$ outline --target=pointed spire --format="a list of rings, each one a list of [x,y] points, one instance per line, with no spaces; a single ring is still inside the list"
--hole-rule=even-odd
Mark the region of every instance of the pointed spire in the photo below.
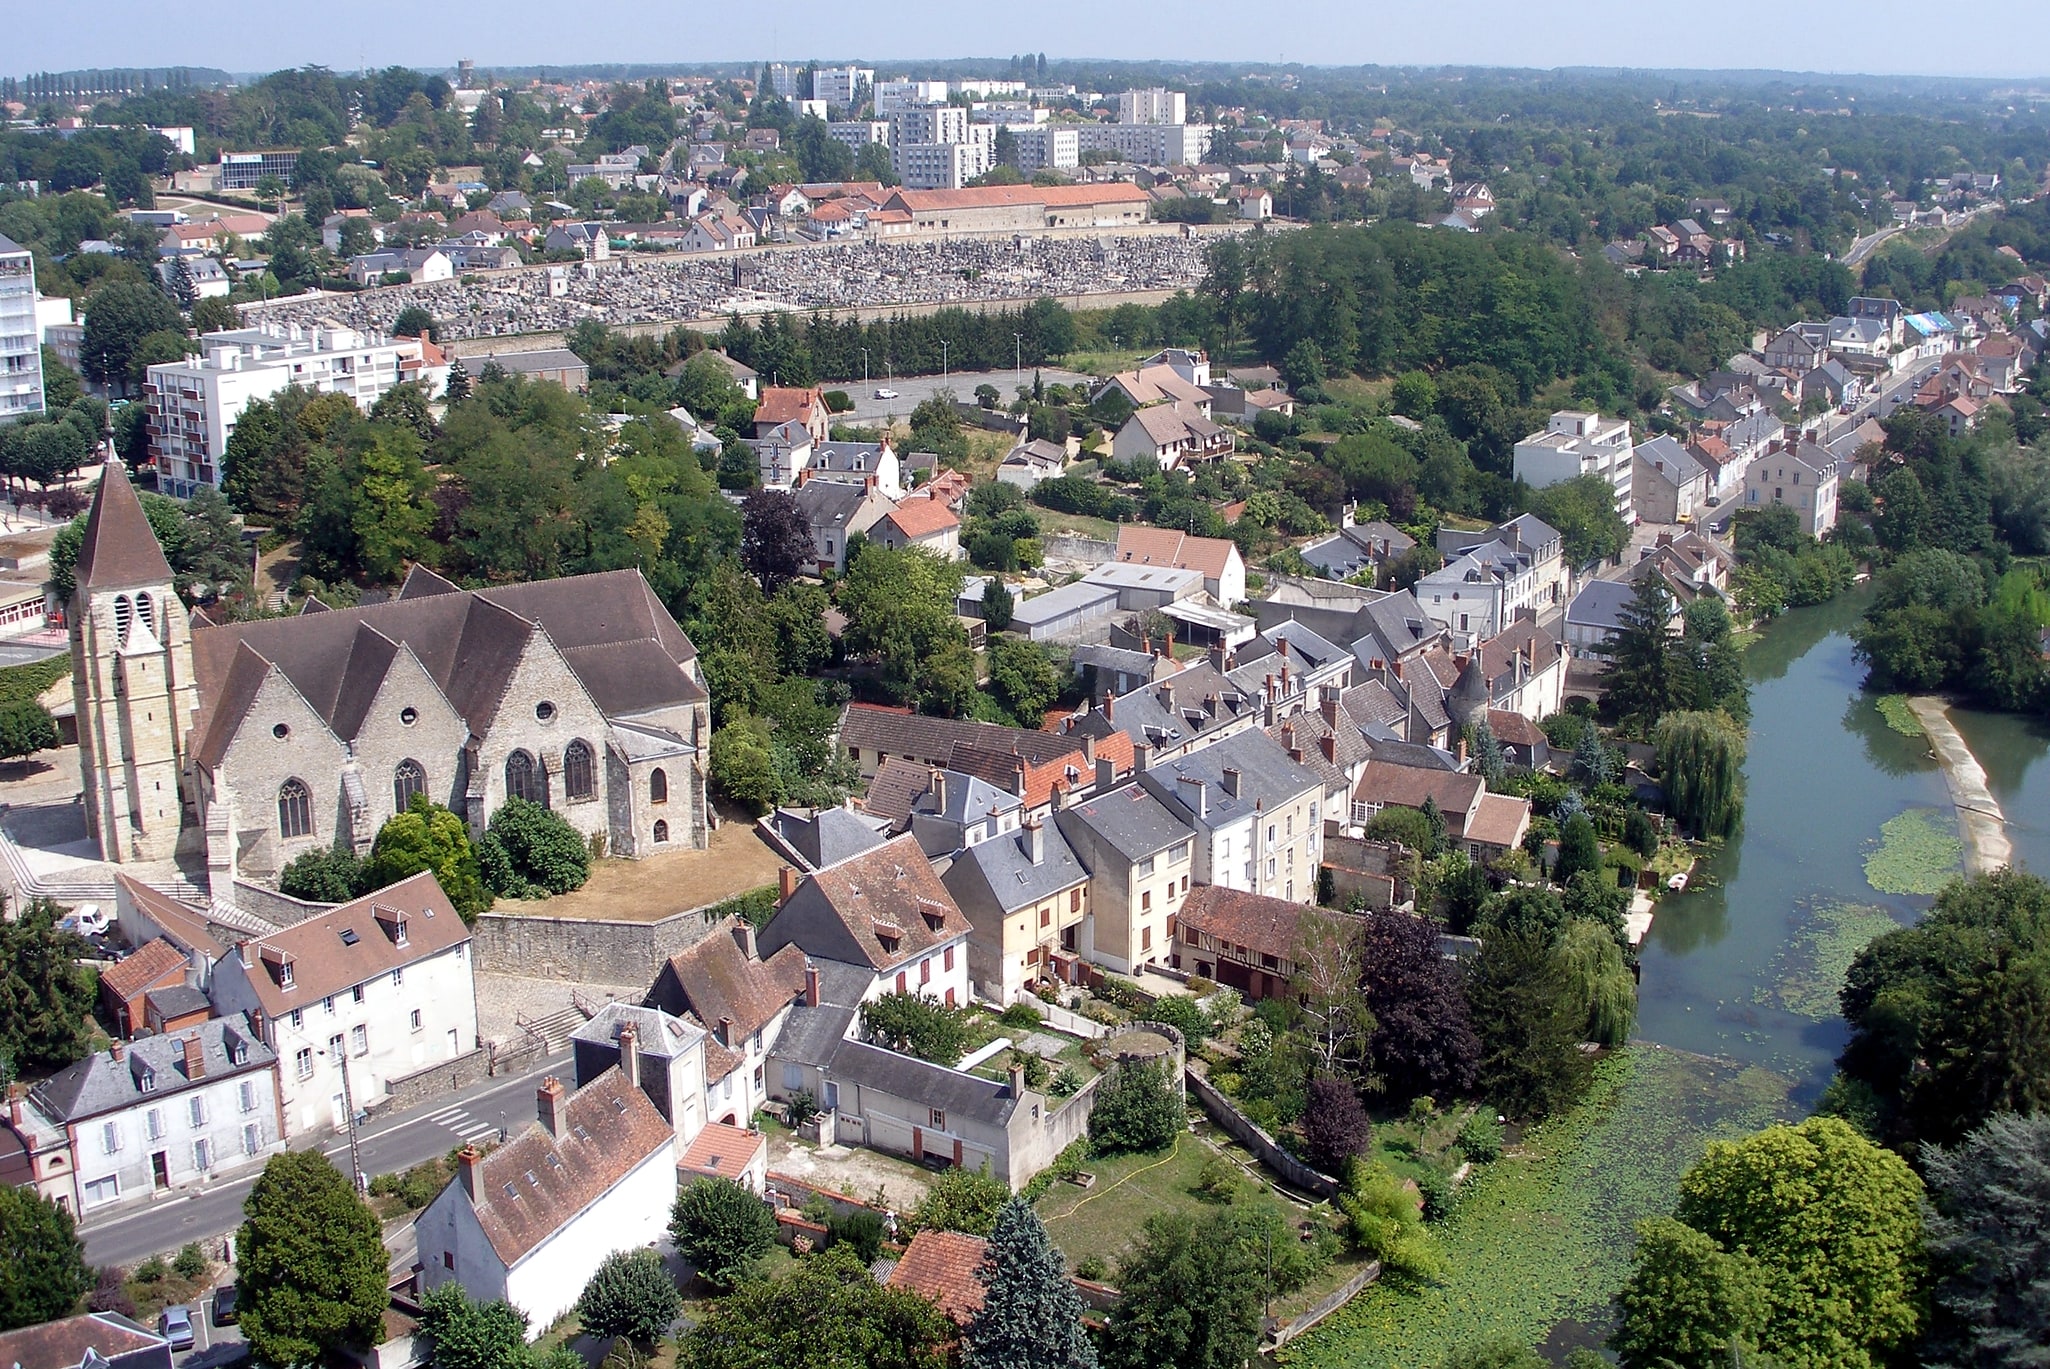
[[[108,460],[90,511],[75,572],[78,591],[169,585],[174,576],[119,458]]]

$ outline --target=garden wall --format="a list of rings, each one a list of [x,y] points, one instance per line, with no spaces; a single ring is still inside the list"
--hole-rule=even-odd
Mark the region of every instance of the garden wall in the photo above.
[[[407,1076],[386,1081],[383,1105],[402,1110],[433,1100],[449,1096],[492,1075],[492,1057],[486,1050],[478,1049],[450,1060],[442,1061]]]
[[[1382,1266],[1379,1261],[1372,1261],[1352,1278],[1300,1315],[1273,1328],[1267,1350],[1277,1349],[1310,1330],[1341,1308],[1355,1296],[1378,1279]]]
[[[1339,1190],[1338,1181],[1304,1164],[1286,1151],[1267,1133],[1239,1111],[1228,1098],[1194,1070],[1184,1070],[1188,1091],[1193,1094],[1212,1121],[1250,1151],[1263,1165],[1290,1186],[1323,1199],[1335,1198]]]
[[[1114,561],[1116,554],[1116,544],[1101,540],[1069,536],[1051,536],[1043,540],[1044,555],[1049,560],[1059,560],[1098,565]]]
[[[692,909],[655,921],[642,922],[550,917],[531,914],[486,912],[472,928],[472,946],[477,973],[543,977],[617,985],[650,985],[669,958],[702,940],[712,928],[705,909]]]

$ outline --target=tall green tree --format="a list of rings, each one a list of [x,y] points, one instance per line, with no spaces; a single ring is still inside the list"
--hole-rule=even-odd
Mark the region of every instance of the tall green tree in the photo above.
[[[2050,1361],[2050,1115],[1998,1113],[1954,1147],[1930,1147],[1920,1156],[1930,1191],[1927,1233],[1933,1265],[1944,1272],[1933,1293],[1936,1314],[1927,1343],[1932,1362],[1972,1369],[2027,1369]]]
[[[1674,602],[1662,579],[1648,574],[1638,580],[1631,600],[1619,611],[1619,627],[1614,637],[1597,649],[1610,663],[1604,683],[1604,705],[1616,711],[1619,723],[1642,735],[1648,735],[1658,719],[1677,705],[1681,683],[1675,672],[1671,623]]]
[[[0,1049],[18,1066],[56,1069],[82,1058],[88,1049],[87,1019],[97,997],[97,976],[77,962],[93,953],[84,939],[57,926],[60,909],[50,900],[41,897],[24,906],[13,922],[0,921]]]
[[[1676,820],[1702,838],[1732,836],[1741,820],[1744,790],[1742,768],[1747,747],[1744,731],[1726,714],[1717,712],[1677,712],[1659,719],[1653,741],[1669,811]]]
[[[308,1365],[342,1350],[376,1345],[382,1338],[388,1261],[377,1218],[357,1195],[351,1182],[319,1150],[286,1152],[270,1158],[244,1203],[245,1219],[237,1238],[241,1325],[253,1353],[267,1365]]]
[[[737,1182],[719,1177],[698,1178],[678,1192],[668,1227],[678,1253],[693,1264],[700,1275],[715,1286],[730,1290],[741,1285],[751,1267],[776,1241],[775,1215],[759,1197]]]
[[[1067,1275],[1063,1255],[1051,1242],[1032,1206],[1021,1197],[1012,1197],[997,1217],[978,1276],[984,1290],[984,1302],[963,1334],[962,1363],[965,1369],[1096,1369],[1097,1355],[1082,1324],[1083,1304]]]
[[[118,281],[102,286],[88,298],[79,361],[88,379],[123,390],[130,383],[131,363],[145,337],[166,331],[183,336],[184,322],[172,300],[165,293],[146,284]]]
[[[473,1301],[459,1284],[449,1282],[430,1290],[421,1300],[420,1330],[427,1338],[432,1369],[530,1369],[530,1358],[526,1343],[527,1315],[502,1300]]]
[[[610,1254],[593,1274],[575,1305],[584,1333],[605,1339],[624,1338],[641,1348],[653,1347],[665,1336],[682,1308],[682,1296],[655,1249],[644,1247]]]
[[[37,1324],[69,1315],[94,1282],[92,1271],[87,1267],[71,1215],[26,1187],[0,1187],[0,1247],[7,1255],[0,1263],[0,1332]]]
[[[1602,867],[1601,851],[1593,823],[1585,812],[1576,812],[1567,818],[1560,830],[1558,854],[1552,871],[1552,878],[1555,883],[1566,884],[1577,874],[1585,872],[1599,872]]]
[[[54,719],[40,703],[31,698],[0,705],[0,760],[20,759],[58,745],[60,738]]]
[[[931,1301],[913,1292],[881,1285],[851,1249],[843,1245],[805,1259],[784,1277],[745,1282],[717,1303],[678,1343],[678,1369],[921,1369],[946,1369],[955,1328]]]
[[[1652,1218],[1640,1224],[1630,1278],[1617,1298],[1618,1326],[1611,1342],[1626,1369],[1722,1369],[1755,1347],[1769,1314],[1770,1294],[1765,1270],[1745,1253],[1724,1251],[1713,1238],[1670,1218]]]
[[[1574,977],[1553,942],[1533,932],[1517,930],[1488,935],[1469,969],[1467,993],[1474,1029],[1480,1040],[1479,1085],[1484,1097],[1511,1117],[1541,1119],[1578,1100],[1592,1078],[1593,1062],[1580,1048],[1588,1021],[1583,1005],[1576,1000]]]
[[[1104,1369],[1241,1369],[1258,1348],[1265,1269],[1258,1256],[1227,1235],[1228,1212],[1219,1212],[1202,1224],[1181,1213],[1160,1213],[1147,1218],[1137,1245],[1120,1261],[1116,1277],[1121,1296],[1110,1314],[1100,1353]]]
[[[411,795],[406,810],[388,819],[378,831],[368,863],[367,879],[373,887],[383,887],[423,871],[431,872],[465,922],[473,922],[491,903],[467,824],[451,810],[428,799],[424,792]]]

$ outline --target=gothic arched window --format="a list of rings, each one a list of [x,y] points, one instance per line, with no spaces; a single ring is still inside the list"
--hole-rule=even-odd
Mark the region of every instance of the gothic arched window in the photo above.
[[[117,595],[114,601],[115,630],[118,641],[124,644],[133,618],[133,606],[127,595]]]
[[[313,831],[310,789],[301,781],[293,777],[281,785],[278,794],[279,837],[287,839],[311,836]]]
[[[137,613],[143,627],[154,635],[158,633],[151,596],[145,592],[138,594],[136,599]]]
[[[580,739],[571,742],[565,749],[563,761],[563,778],[566,796],[574,801],[596,797],[594,756],[591,747]]]
[[[668,783],[665,769],[657,767],[650,773],[649,784],[649,801],[654,804],[666,803],[668,799]]]
[[[516,750],[508,757],[505,767],[506,790],[509,797],[515,797],[546,805],[546,783],[532,755],[524,750]]]
[[[669,829],[666,820],[657,820],[653,826],[653,841],[658,844],[665,843],[669,840]]]
[[[413,795],[424,793],[426,786],[424,768],[415,760],[407,759],[400,762],[394,773],[394,795],[396,811],[402,812],[406,810]]]

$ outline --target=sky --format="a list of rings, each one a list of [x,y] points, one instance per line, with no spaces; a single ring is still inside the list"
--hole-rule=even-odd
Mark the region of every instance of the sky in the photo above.
[[[87,0],[88,24],[68,5],[27,0],[11,7],[0,52],[0,75],[97,67],[196,65],[247,73],[315,63],[340,70],[401,64],[436,71],[469,57],[481,67],[617,62],[662,63],[866,58],[899,67],[919,59],[994,57],[1044,49],[1050,57],[1225,61],[1243,63],[1733,68],[2014,78],[2050,75],[2050,0],[1988,0],[1961,10],[1918,0],[1807,0],[1760,9],[1659,5],[1639,0],[1182,0],[1030,0],[1002,5],[941,0],[753,0],[731,5],[655,3],[590,10],[552,0],[494,0],[489,6],[420,4],[417,0],[356,0],[339,10],[295,0],[250,13],[247,22],[168,23],[160,0]]]

